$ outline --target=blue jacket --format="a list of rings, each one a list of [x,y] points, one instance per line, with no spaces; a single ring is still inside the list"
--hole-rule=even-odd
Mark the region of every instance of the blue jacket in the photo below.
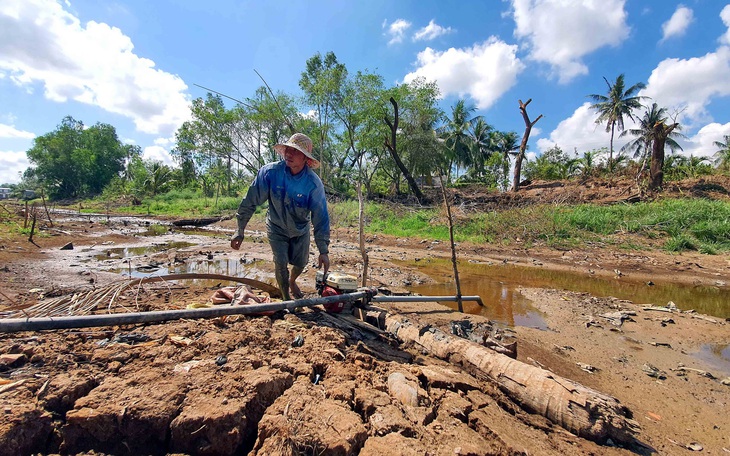
[[[238,220],[238,230],[242,235],[256,208],[268,200],[269,204],[266,223],[269,230],[291,237],[296,237],[310,233],[310,220],[314,230],[314,239],[320,254],[327,254],[330,241],[330,224],[323,184],[318,175],[306,165],[303,170],[296,175],[292,175],[284,160],[263,166],[239,206],[236,216]]]

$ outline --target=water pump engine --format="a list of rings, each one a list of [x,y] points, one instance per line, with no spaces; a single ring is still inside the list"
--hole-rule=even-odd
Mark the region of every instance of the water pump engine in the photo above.
[[[340,295],[357,291],[358,287],[357,278],[353,276],[339,272],[328,272],[326,276],[322,271],[317,271],[316,276],[316,289],[321,297]],[[339,313],[344,309],[344,302],[323,305],[328,312]]]

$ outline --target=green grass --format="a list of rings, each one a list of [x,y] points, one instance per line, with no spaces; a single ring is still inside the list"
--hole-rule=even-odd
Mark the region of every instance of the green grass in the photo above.
[[[454,210],[454,232],[456,241],[484,244],[518,245],[525,247],[540,245],[562,249],[572,249],[587,245],[604,245],[627,250],[640,250],[659,245],[671,252],[694,250],[707,254],[718,254],[730,251],[730,203],[700,199],[666,199],[653,202],[604,206],[585,204],[573,206],[535,205],[501,211],[464,213]],[[448,222],[443,207],[427,208],[414,208],[395,204],[367,202],[365,209],[366,233],[445,241],[449,240]],[[206,198],[191,191],[174,191],[144,200],[140,206],[126,206],[115,210],[127,213],[188,217],[234,215],[240,201],[240,197]],[[351,200],[328,204],[332,227],[358,228],[358,201]],[[258,208],[255,218],[262,219],[266,208]]]

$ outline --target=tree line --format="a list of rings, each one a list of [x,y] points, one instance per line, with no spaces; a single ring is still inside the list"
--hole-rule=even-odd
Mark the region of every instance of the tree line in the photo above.
[[[387,87],[381,75],[363,70],[352,75],[331,51],[323,56],[318,53],[308,59],[299,79],[300,95],[274,91],[265,83],[250,96],[239,100],[209,89],[207,95],[191,102],[191,118],[178,129],[171,154],[178,166],[173,168],[156,161],[143,160],[140,147],[119,142],[114,127],[103,123],[87,127],[71,117],[65,117],[55,131],[36,138],[27,155],[32,166],[24,173],[22,186],[38,185],[53,199],[93,196],[105,192],[142,197],[162,193],[172,188],[194,188],[208,196],[237,194],[264,164],[278,159],[272,147],[298,130],[313,138],[315,155],[322,164],[318,171],[329,193],[352,197],[361,187],[368,196],[411,195],[422,201],[422,188],[440,179],[449,184],[474,183],[501,190],[518,190],[521,179],[568,179],[624,173],[652,188],[660,188],[664,178],[679,178],[730,170],[730,136],[717,143],[714,159],[663,155],[666,148],[681,151],[678,116],[636,94],[645,86],[640,83],[625,89],[623,74],[610,83],[606,78],[607,94],[590,94],[598,122],[611,134],[608,148],[574,152],[572,157],[557,146],[522,165],[530,129],[542,116],[530,121],[525,108],[532,100],[519,104],[527,127],[521,138],[516,132],[498,130],[464,100],[458,100],[447,113],[438,108],[440,93],[435,83],[420,79]],[[633,138],[622,149],[614,151],[614,134]],[[636,122],[636,129],[624,129],[626,118]],[[223,98],[236,102],[228,109]]]

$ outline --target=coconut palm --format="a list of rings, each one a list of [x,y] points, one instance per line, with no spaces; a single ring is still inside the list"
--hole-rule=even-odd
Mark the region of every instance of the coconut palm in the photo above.
[[[712,144],[719,148],[714,155],[715,159],[715,163],[720,169],[730,170],[730,135],[724,135],[723,141],[716,141]]]
[[[483,177],[485,170],[485,163],[493,153],[492,135],[493,127],[486,122],[482,117],[477,117],[469,133],[472,139],[471,158],[472,173],[475,177],[479,178]]]
[[[635,150],[634,157],[643,157],[640,173],[644,170],[645,163],[651,158],[651,188],[661,187],[662,176],[656,175],[664,168],[664,150],[667,145],[672,152],[683,149],[675,139],[685,137],[677,131],[682,127],[677,123],[667,124],[668,117],[666,108],[661,108],[656,103],[652,104],[638,121],[639,127],[622,132],[621,136],[628,134],[634,136],[634,140],[628,142],[621,150]],[[655,181],[658,177],[658,186]]]
[[[677,132],[682,129],[678,122],[666,123],[669,119],[665,108],[659,108],[658,103],[653,103],[639,120],[639,128],[627,130],[620,135],[623,136],[627,133],[637,138],[627,144],[625,148],[641,151],[641,155],[646,155],[651,149],[650,180],[649,188],[656,189],[662,186],[663,178],[664,156],[665,147],[669,147],[672,152],[683,149],[674,138],[685,137]]]
[[[436,130],[440,138],[443,139],[446,147],[449,152],[449,167],[448,172],[450,173],[452,166],[471,165],[471,156],[470,152],[473,141],[469,134],[472,124],[476,122],[481,116],[471,117],[472,113],[477,109],[473,106],[467,106],[463,99],[458,101],[452,108],[451,118],[444,118],[445,123]]]
[[[604,80],[608,87],[608,91],[607,95],[595,94],[588,95],[595,103],[590,107],[600,113],[595,122],[599,124],[606,122],[606,131],[611,133],[610,139],[609,156],[609,162],[613,161],[613,145],[615,130],[624,131],[624,116],[634,121],[633,111],[642,107],[641,101],[647,97],[634,95],[644,88],[645,84],[641,83],[637,83],[625,90],[624,74],[620,74],[616,79],[614,83],[610,83],[604,76]]]

